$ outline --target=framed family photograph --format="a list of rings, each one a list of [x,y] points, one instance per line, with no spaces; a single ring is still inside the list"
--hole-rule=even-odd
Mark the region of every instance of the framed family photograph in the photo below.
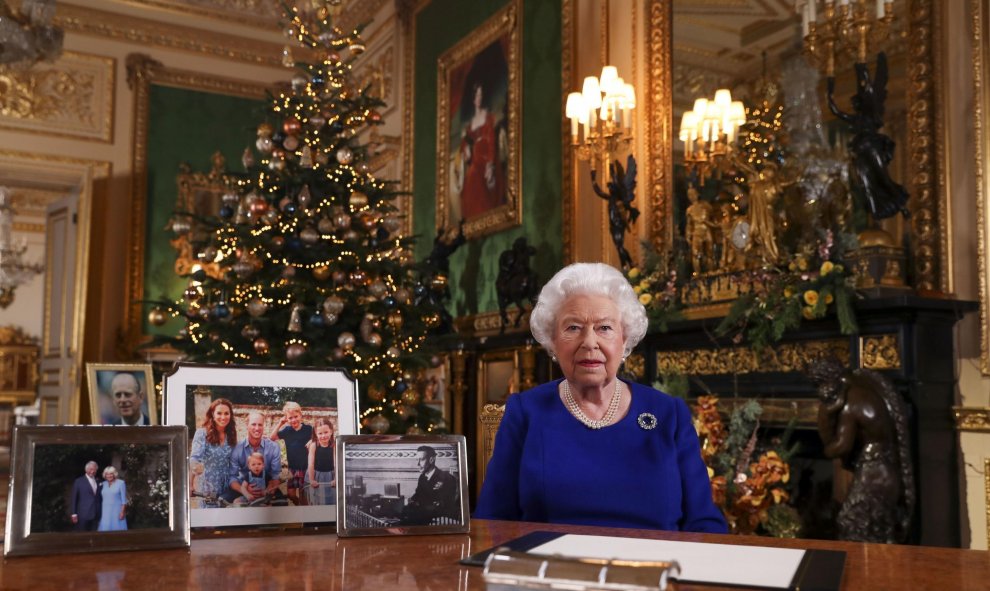
[[[208,365],[180,363],[164,378],[166,424],[187,426],[189,441],[190,522],[192,527],[248,526],[300,523],[332,523],[336,521],[337,486],[334,450],[338,436],[357,433],[358,399],[357,383],[343,369]]]
[[[11,462],[10,496],[7,509],[4,548],[4,556],[186,547],[191,543],[188,516],[188,478],[186,470],[186,428],[181,426],[153,428],[127,427],[108,429],[98,426],[15,426]]]
[[[156,406],[152,368],[151,364],[106,364],[86,363],[91,414],[91,424],[98,425],[146,426],[159,424]]]
[[[340,469],[338,480],[337,532],[339,536],[457,533],[469,531],[469,517],[467,496],[466,444],[464,435],[356,435],[339,437],[337,444],[337,464]]]
[[[522,206],[520,194],[521,171],[520,123],[521,87],[521,30],[519,2],[514,0],[440,56],[438,60],[437,155],[437,227],[441,229],[454,228],[464,219],[464,235],[469,239],[493,233],[521,223]]]

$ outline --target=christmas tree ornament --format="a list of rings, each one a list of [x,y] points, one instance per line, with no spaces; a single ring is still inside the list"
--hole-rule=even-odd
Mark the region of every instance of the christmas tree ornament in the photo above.
[[[182,235],[188,233],[191,229],[191,224],[187,218],[183,217],[173,217],[170,223],[170,226],[173,232],[177,235]]]
[[[268,311],[268,306],[264,301],[259,298],[253,298],[247,302],[247,311],[250,316],[256,318],[263,316]]]
[[[339,315],[343,310],[345,306],[344,300],[335,295],[330,295],[322,302],[322,307],[325,313],[329,315]]]
[[[242,153],[241,162],[245,170],[250,169],[255,164],[255,160],[253,152],[247,146]]]
[[[304,344],[297,342],[293,342],[286,347],[286,359],[291,362],[297,362],[308,350]]]
[[[323,76],[319,74],[316,74],[311,77],[310,82],[311,86],[315,89],[322,88],[325,83],[325,80]]]
[[[335,227],[334,221],[326,217],[321,217],[317,224],[317,228],[321,234],[331,234]]]
[[[185,289],[183,296],[186,300],[192,302],[198,300],[201,294],[198,288],[194,286],[190,286]]]
[[[290,196],[284,196],[279,202],[279,208],[282,212],[289,213],[294,213],[296,209],[295,203]]]
[[[382,302],[386,307],[390,309],[396,307],[397,303],[396,299],[392,296],[387,296],[382,298]]]
[[[256,134],[260,138],[266,137],[269,138],[273,137],[274,129],[269,123],[265,122],[258,125]]]
[[[390,215],[385,217],[382,221],[382,226],[390,233],[394,233],[398,231],[401,227],[402,222],[399,218],[393,215]]]
[[[221,198],[221,202],[225,205],[233,207],[237,205],[240,200],[240,196],[236,193],[232,191],[224,192]]]
[[[337,343],[343,350],[348,351],[352,349],[356,343],[356,339],[353,333],[345,331],[338,336]]]
[[[256,141],[255,145],[258,151],[264,154],[267,154],[271,153],[274,147],[274,143],[270,137],[259,137]]]
[[[286,135],[294,135],[298,134],[301,130],[301,124],[298,118],[294,117],[287,117],[283,122],[283,130]]]
[[[303,243],[308,245],[312,245],[317,243],[320,239],[320,234],[314,228],[310,227],[305,227],[300,233],[300,238]]]
[[[437,368],[438,367],[443,363],[443,359],[439,356],[437,355],[433,355],[430,359],[430,363],[431,367]]]
[[[356,167],[359,172],[366,175],[370,174],[371,170],[370,165],[366,162],[362,160]]]
[[[381,346],[383,341],[381,335],[373,332],[369,336],[366,340],[368,344],[376,347]]]
[[[408,405],[414,406],[420,402],[420,395],[418,391],[414,389],[408,389],[402,393],[402,402]]]
[[[283,249],[285,242],[284,236],[273,236],[270,242],[271,247],[273,251],[279,251]]]
[[[324,313],[323,317],[325,326],[329,326],[335,324],[339,319],[338,315],[332,314]]]
[[[371,418],[368,423],[368,427],[372,433],[377,434],[385,433],[389,428],[390,424],[387,418],[386,418],[380,413]]]
[[[377,227],[378,221],[378,216],[370,211],[363,211],[359,216],[360,224],[365,230],[370,232],[372,230]]]
[[[408,289],[404,287],[400,287],[395,290],[394,295],[394,299],[398,302],[405,304],[410,304],[410,293]]]
[[[241,329],[241,334],[245,339],[252,340],[260,335],[260,330],[252,324],[247,324]]]
[[[289,280],[293,279],[296,274],[296,270],[295,266],[291,265],[287,265],[282,268],[280,275],[282,279]],[[298,238],[293,241],[298,242]],[[290,239],[290,244],[292,242]]]
[[[340,361],[345,359],[346,355],[345,351],[339,347],[335,347],[331,352],[331,354],[327,359],[333,363],[341,362]]]
[[[361,237],[356,231],[352,229],[348,229],[343,235],[343,240],[350,242],[355,243],[360,241]]]
[[[333,215],[333,222],[337,229],[348,229],[351,223],[351,217],[347,214],[341,211]]]
[[[353,159],[353,153],[350,148],[345,146],[340,148],[336,152],[336,158],[339,163],[345,165],[350,164]]]
[[[313,168],[313,160],[312,151],[308,145],[303,147],[300,157],[299,163],[301,167],[309,169],[309,168]]]
[[[227,219],[231,218],[234,214],[234,210],[231,206],[224,205],[219,208],[218,213],[219,217],[224,218],[222,219]]]
[[[388,324],[394,331],[398,331],[402,328],[403,322],[403,318],[401,312],[394,310],[386,315],[386,320]]]
[[[270,226],[274,226],[278,222],[281,217],[278,211],[274,209],[268,209],[261,218],[264,223]]]
[[[274,171],[280,171],[285,169],[286,164],[284,159],[278,158],[272,158],[269,163],[269,168]]]
[[[400,354],[400,350],[396,347],[393,346],[388,348],[386,352],[387,356],[393,359],[397,359]]]
[[[350,205],[356,209],[364,207],[368,204],[368,197],[365,193],[358,191],[353,191],[350,196],[349,201]]]
[[[297,74],[292,77],[291,82],[291,86],[294,92],[300,93],[306,88],[308,81],[305,77],[299,74]]]
[[[257,355],[266,356],[269,352],[270,348],[267,340],[263,338],[256,338],[253,343],[254,350]]]
[[[382,119],[382,115],[376,111],[371,111],[368,116],[368,120],[373,123],[380,123]]]
[[[368,289],[370,294],[377,298],[380,298],[385,295],[387,291],[387,287],[385,283],[380,279],[375,279],[369,284]]]
[[[423,316],[424,324],[430,329],[434,329],[439,327],[441,320],[440,315],[436,313],[431,313]]]
[[[210,263],[217,261],[218,250],[214,245],[209,245],[200,252],[199,257],[203,262]]]
[[[359,55],[364,52],[366,48],[364,44],[359,41],[355,41],[348,46],[348,50],[355,56]]]
[[[340,134],[344,129],[344,124],[338,119],[340,118],[336,118],[330,121],[329,128],[330,134],[336,135]]]
[[[326,151],[321,150],[317,150],[314,157],[317,163],[322,166],[326,166],[329,161],[329,157]]]
[[[287,329],[289,332],[296,333],[302,332],[301,313],[303,309],[303,305],[300,303],[296,303],[291,306],[290,318]]]
[[[346,272],[338,269],[338,270],[333,271],[332,276],[333,282],[336,284],[341,284],[346,281],[348,276]]]
[[[396,409],[397,414],[403,419],[408,419],[415,416],[416,412],[414,408],[407,405],[401,404]]]
[[[409,435],[421,435],[425,433],[419,426],[413,425],[407,429],[406,434]]]
[[[314,128],[318,129],[322,127],[326,122],[326,118],[319,114],[310,117],[308,121],[309,125]]]
[[[148,322],[154,326],[162,326],[168,321],[168,314],[161,308],[156,306],[151,309],[148,314]]]
[[[259,197],[249,201],[249,213],[251,217],[260,217],[269,209],[269,205],[265,199]]]
[[[323,328],[325,325],[324,317],[318,310],[311,314],[307,321],[309,325],[314,328]]]
[[[325,281],[331,277],[331,271],[329,267],[324,265],[313,267],[312,272],[313,277],[318,281]]]
[[[371,322],[371,316],[367,313],[362,319],[359,325],[359,331],[361,335],[363,341],[368,342],[373,329]]]
[[[232,269],[237,277],[241,279],[246,279],[254,272],[255,268],[251,262],[243,258],[232,265]]]
[[[291,68],[295,66],[295,61],[292,54],[291,48],[287,45],[283,47],[281,61],[282,65],[287,68]]]
[[[377,402],[380,402],[384,400],[386,395],[385,389],[379,385],[373,384],[368,386],[368,390],[367,392],[370,399]]]
[[[366,272],[360,269],[356,269],[350,273],[350,280],[353,285],[358,286],[363,286],[368,279],[368,276]]]
[[[303,185],[297,196],[297,200],[300,206],[304,208],[308,208],[312,202],[312,195],[308,185]]]
[[[297,136],[293,135],[289,135],[283,140],[282,145],[288,152],[283,157],[294,156],[294,151],[300,146],[300,141]]]

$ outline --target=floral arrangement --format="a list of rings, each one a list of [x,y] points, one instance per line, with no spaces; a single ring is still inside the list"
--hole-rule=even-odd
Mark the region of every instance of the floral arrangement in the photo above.
[[[766,535],[777,537],[797,537],[801,528],[800,518],[796,510],[786,502],[791,498],[787,488],[790,481],[790,468],[788,459],[797,447],[786,449],[789,430],[781,440],[771,440],[768,446],[760,446],[758,437],[759,423],[762,407],[751,399],[731,413],[729,428],[726,428],[718,410],[718,398],[714,396],[700,396],[695,406],[695,426],[702,444],[702,456],[707,466],[711,480],[713,500],[723,513],[732,533]]]
[[[645,240],[642,244],[643,254],[643,271],[638,267],[633,267],[626,271],[626,276],[647,312],[650,326],[666,332],[668,323],[683,318],[681,311],[682,305],[679,295],[680,287],[676,265],[672,261],[666,260],[659,256],[651,243]]]

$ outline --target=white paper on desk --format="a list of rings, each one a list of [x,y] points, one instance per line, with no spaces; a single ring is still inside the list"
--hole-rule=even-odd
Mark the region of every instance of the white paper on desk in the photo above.
[[[528,551],[533,554],[604,559],[645,560],[657,561],[675,560],[682,566],[678,580],[702,583],[788,589],[804,555],[804,550],[732,545],[584,535],[564,535]]]

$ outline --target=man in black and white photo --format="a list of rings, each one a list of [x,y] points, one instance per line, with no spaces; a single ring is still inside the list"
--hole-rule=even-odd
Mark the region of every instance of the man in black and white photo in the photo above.
[[[423,445],[417,448],[417,465],[421,471],[415,492],[404,509],[401,521],[403,525],[428,525],[437,517],[447,517],[458,518],[460,514],[459,483],[456,477],[436,466],[436,450],[429,446]]]
[[[76,531],[96,531],[100,520],[100,511],[102,502],[96,475],[99,465],[94,461],[90,461],[84,466],[85,474],[77,478],[74,482],[71,495],[71,519]]]

